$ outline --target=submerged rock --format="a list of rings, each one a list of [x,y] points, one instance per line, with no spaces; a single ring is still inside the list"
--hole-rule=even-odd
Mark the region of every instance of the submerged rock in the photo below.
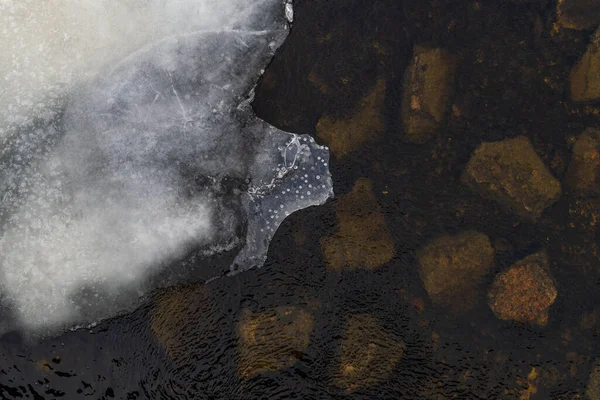
[[[534,323],[541,326],[547,325],[548,319],[548,309],[554,302],[557,296],[557,291],[554,283],[549,273],[547,253],[543,251],[531,255],[515,263],[505,271],[497,275],[488,293],[488,302],[495,315],[502,320],[511,320],[523,323]]]
[[[338,270],[345,268],[376,268],[391,260],[394,254],[394,244],[379,205],[372,191],[372,182],[365,178],[357,180],[351,192],[339,198],[336,204],[336,212],[339,230],[335,235],[326,237],[321,240],[321,247],[329,267]]]
[[[595,235],[600,225],[600,199],[593,197],[585,198],[577,197],[579,198],[574,198],[569,201],[568,214],[568,224],[569,228],[573,229],[573,234],[579,236],[584,239],[587,245],[592,245],[593,250],[592,253],[598,253],[597,249],[600,244],[596,240]]]
[[[600,30],[597,30],[591,42],[588,46],[582,58],[570,71],[570,89],[571,99],[576,102],[591,102],[600,100]]]
[[[335,375],[334,381],[336,385],[348,392],[383,381],[388,377],[404,354],[405,348],[404,342],[382,327],[375,317],[368,314],[360,314],[349,317],[339,350],[340,358],[339,365]]]
[[[480,281],[492,265],[494,252],[489,239],[485,234],[474,231],[468,231],[455,236],[443,236],[433,240],[417,252],[417,256],[420,266],[419,273],[424,286],[430,298],[434,303],[447,306],[455,310],[466,310],[471,308],[475,301]]]
[[[444,49],[415,46],[413,59],[404,76],[404,92],[402,104],[402,119],[404,126],[403,139],[408,142],[420,144],[426,142],[446,118],[450,99],[454,90],[453,85],[456,63],[455,57]]]
[[[521,136],[496,142],[489,142],[481,144],[475,151],[467,165],[462,177],[462,181],[476,191],[483,197],[494,200],[512,212],[523,218],[534,220],[538,218],[545,209],[557,201],[561,193],[560,182],[556,180],[535,151],[529,140],[525,137]]]
[[[557,21],[563,26],[567,28],[579,30],[593,28],[600,25],[600,0],[558,0],[557,5]]]
[[[202,359],[208,356],[205,346],[207,339],[211,337],[210,330],[216,330],[220,327],[211,326],[210,319],[216,312],[215,302],[206,286],[199,283],[199,285],[189,285],[170,288],[156,298],[150,319],[150,327],[158,342],[162,345],[170,359],[178,366],[184,365],[195,359]]]
[[[385,95],[386,84],[384,80],[380,79],[370,93],[363,99],[357,112],[352,116],[348,118],[337,118],[327,115],[322,116],[317,124],[316,129],[317,136],[329,147],[334,155],[339,158],[345,157],[362,146],[365,142],[376,139],[383,129],[384,124],[383,115],[383,107]]]
[[[264,372],[281,370],[291,366],[299,359],[308,346],[310,337],[313,327],[313,319],[310,313],[298,307],[292,306],[282,306],[267,311],[254,313],[248,310],[243,310],[238,328],[238,357],[237,362],[239,374],[245,378]]]
[[[573,148],[573,156],[566,174],[565,183],[576,192],[581,193],[589,193],[600,194],[600,130],[588,128],[578,138]]]
[[[586,389],[585,395],[591,400],[600,400],[600,359],[596,359],[593,367],[589,377],[589,382]]]
[[[577,195],[569,197],[566,203],[566,218],[564,232],[557,236],[552,246],[560,250],[561,263],[569,265],[569,269],[583,281],[578,287],[581,295],[588,291],[595,292],[596,277],[600,268],[600,241],[596,238],[600,224],[600,199],[595,196],[581,196]]]

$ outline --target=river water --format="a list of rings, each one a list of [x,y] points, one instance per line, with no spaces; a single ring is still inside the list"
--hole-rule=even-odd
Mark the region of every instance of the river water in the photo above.
[[[332,149],[330,166],[336,198],[320,206],[303,209],[285,219],[273,237],[264,266],[203,284],[190,282],[154,292],[134,311],[89,328],[31,342],[16,330],[0,338],[0,395],[6,398],[242,399],[483,399],[598,399],[596,361],[599,355],[598,258],[594,253],[595,227],[589,227],[596,208],[581,209],[567,191],[535,221],[526,221],[462,184],[461,175],[478,145],[524,134],[554,177],[562,182],[572,156],[572,141],[587,127],[597,125],[599,112],[594,104],[573,104],[568,97],[568,74],[589,44],[591,31],[556,29],[555,2],[387,1],[295,1],[293,28],[260,79],[252,106],[258,116],[283,131],[307,133]],[[452,105],[444,125],[424,144],[407,143],[402,137],[401,107],[405,76],[416,44],[445,48],[458,62]],[[455,235],[473,230],[487,235],[494,252],[493,264],[481,279],[470,305],[435,303],[425,289],[419,271],[419,250],[438,237]],[[486,293],[498,272],[545,248],[558,294],[544,326],[500,320],[489,307]],[[235,256],[230,254],[202,261],[225,271]]]

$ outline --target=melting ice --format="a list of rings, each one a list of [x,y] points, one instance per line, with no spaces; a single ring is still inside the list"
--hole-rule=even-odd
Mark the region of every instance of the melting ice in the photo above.
[[[159,0],[82,2],[39,2],[25,18],[22,5],[31,3],[7,0],[0,4],[0,11],[19,45],[11,44],[12,59],[21,60],[23,51],[33,54],[18,72],[11,63],[0,64],[0,75],[7,77],[0,103],[0,299],[6,315],[1,330],[16,326],[36,330],[76,324],[107,317],[132,306],[154,286],[168,282],[146,282],[165,268],[184,267],[172,262],[199,248],[204,255],[236,250],[231,273],[263,264],[271,237],[285,217],[296,210],[323,203],[333,192],[328,166],[328,151],[308,136],[283,132],[256,118],[249,105],[254,84],[288,33],[287,19],[292,15],[290,3],[279,0],[235,0],[225,4],[212,0],[181,0],[170,3]],[[89,28],[71,32],[75,39],[57,44],[56,28],[77,10],[81,21],[99,16]],[[49,16],[51,8],[37,9],[47,3],[58,3],[64,12]],[[115,33],[115,19],[128,25]],[[154,30],[146,24],[157,21],[163,24]],[[28,74],[40,85],[26,84]],[[60,67],[69,73],[62,77],[55,70]],[[47,60],[35,54],[35,45]],[[103,17],[107,23],[97,30]],[[90,45],[98,52],[89,55]],[[32,25],[30,18],[42,20]]]

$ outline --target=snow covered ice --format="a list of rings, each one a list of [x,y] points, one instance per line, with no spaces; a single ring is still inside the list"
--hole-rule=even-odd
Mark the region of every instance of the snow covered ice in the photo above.
[[[40,2],[0,0],[2,40],[10,57],[0,62],[0,296],[3,309],[0,331],[15,328],[42,330],[95,321],[139,304],[140,298],[155,287],[172,283],[171,279],[152,280],[167,268],[187,268],[186,264],[175,262],[193,251],[206,255],[235,250],[232,273],[263,264],[270,240],[284,218],[296,210],[323,203],[333,194],[328,165],[329,152],[308,136],[283,132],[255,117],[249,104],[258,77],[288,34],[292,10],[288,0],[233,0],[227,3],[211,0],[79,1]]]

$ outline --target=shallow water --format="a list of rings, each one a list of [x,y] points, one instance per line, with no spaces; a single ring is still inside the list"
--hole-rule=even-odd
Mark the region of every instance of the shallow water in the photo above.
[[[7,398],[36,398],[263,399],[397,398],[402,399],[574,399],[594,396],[590,381],[599,352],[598,277],[600,262],[589,247],[598,239],[589,214],[570,211],[582,209],[567,191],[534,222],[517,217],[492,200],[486,200],[461,182],[461,175],[474,150],[483,142],[525,135],[554,176],[562,182],[572,156],[570,141],[589,126],[597,125],[599,110],[594,104],[579,105],[568,101],[568,73],[590,41],[590,31],[555,29],[555,2],[524,2],[344,1],[296,2],[293,30],[267,69],[257,89],[253,107],[261,118],[283,130],[312,133],[321,144],[333,139],[331,169],[337,198],[323,206],[302,210],[287,218],[274,236],[265,266],[202,285],[191,284],[160,291],[131,314],[102,323],[91,331],[81,330],[29,345],[15,332],[1,337],[0,394]],[[415,42],[444,47],[456,57],[458,65],[452,110],[443,126],[427,143],[419,145],[402,142],[400,116],[404,71],[410,62]],[[471,229],[489,236],[495,260],[477,288],[473,307],[466,312],[458,305],[432,303],[419,277],[417,251],[434,238]],[[545,247],[558,293],[545,327],[499,320],[487,304],[486,292],[497,273]],[[324,117],[352,122],[341,127],[366,127],[348,136],[333,130]],[[352,225],[368,233],[375,252],[356,239]],[[340,262],[336,246],[346,249],[344,262]]]

